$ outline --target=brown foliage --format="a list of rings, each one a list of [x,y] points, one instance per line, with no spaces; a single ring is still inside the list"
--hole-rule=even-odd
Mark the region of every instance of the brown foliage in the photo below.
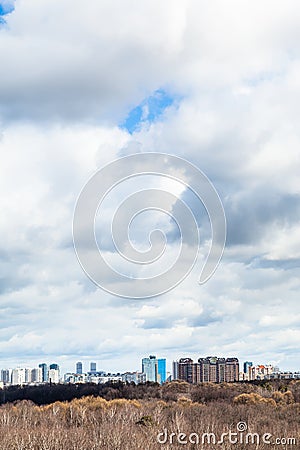
[[[180,383],[168,383],[160,389],[161,399],[154,398],[132,399],[117,398],[109,400],[99,397],[91,396],[76,398],[69,402],[57,401],[49,405],[38,406],[28,401],[7,404],[0,407],[0,450],[147,450],[196,449],[205,450],[209,446],[187,444],[183,446],[175,442],[171,445],[161,446],[157,441],[157,435],[166,429],[170,433],[215,433],[219,436],[230,429],[236,430],[237,423],[243,421],[247,423],[249,431],[262,434],[269,433],[276,437],[296,437],[299,445],[300,413],[300,403],[296,401],[299,384],[291,383],[287,389],[279,389],[279,385],[264,387],[239,384],[209,385],[192,386]],[[219,448],[226,449],[245,450],[244,444],[236,444],[231,446],[228,442]],[[279,448],[278,446],[260,444],[259,449],[263,450]],[[297,446],[286,445],[285,450],[297,449]]]
[[[249,405],[255,405],[261,403],[268,405],[275,406],[276,406],[276,401],[272,398],[266,398],[256,393],[251,393],[249,394],[241,394],[234,398],[234,403],[238,404]]]

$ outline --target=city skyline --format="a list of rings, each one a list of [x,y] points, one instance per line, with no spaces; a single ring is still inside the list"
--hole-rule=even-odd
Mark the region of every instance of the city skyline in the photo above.
[[[0,365],[13,366],[20,361],[56,361],[65,371],[80,359],[97,360],[111,370],[138,367],[140,355],[160,354],[172,361],[178,354],[196,359],[199,353],[235,355],[240,360],[267,361],[287,370],[299,370],[300,312],[299,300],[300,284],[300,145],[299,26],[294,14],[296,1],[278,2],[223,2],[169,1],[133,2],[125,0],[116,5],[106,1],[84,3],[70,0],[33,2],[6,0],[0,1],[0,178],[1,182],[0,259]],[[96,172],[118,158],[159,152],[184,159],[202,171],[215,188],[224,207],[227,226],[227,238],[224,254],[214,275],[203,285],[198,282],[209,251],[212,236],[208,214],[196,195],[185,184],[158,176],[161,164],[153,175],[131,179],[114,187],[98,209],[95,219],[95,236],[107,262],[128,276],[131,298],[121,298],[99,289],[86,275],[78,262],[73,245],[72,224],[76,202],[82,189]],[[173,267],[182,246],[180,231],[187,231],[187,240],[183,244],[188,259],[196,250],[181,206],[184,202],[191,208],[200,240],[197,261],[189,274],[175,289],[157,297],[134,300],[133,280],[151,277],[156,269]],[[127,198],[144,189],[164,189],[170,194],[165,214],[160,210],[149,210],[135,216],[128,229],[127,214],[119,215],[120,241],[117,248],[111,234],[113,214]],[[149,251],[149,236],[154,238],[152,249],[161,248],[162,234],[150,233],[160,228],[167,240],[162,259],[148,265],[131,263],[117,249],[128,249],[128,240],[140,256]],[[178,281],[187,258],[180,258],[171,275]],[[171,164],[169,168],[177,180],[183,173]],[[110,275],[101,270],[100,276],[109,283]],[[170,218],[178,214],[180,226]],[[134,204],[143,210],[144,202]]]
[[[187,361],[189,363],[196,364],[209,358],[219,360],[239,360],[239,373],[248,373],[250,368],[266,367],[270,367],[274,368],[278,371],[288,373],[300,373],[300,369],[283,368],[272,362],[263,360],[257,361],[241,360],[233,356],[227,357],[226,358],[214,355],[199,358],[199,355],[194,358],[190,356],[179,356],[175,359],[170,360],[152,355],[146,357],[144,356],[140,358],[138,366],[132,367],[110,369],[101,365],[100,361],[97,362],[88,360],[74,361],[73,366],[68,368],[65,368],[56,363],[43,363],[39,362],[34,364],[27,361],[27,364],[18,364],[14,367],[2,366],[0,363],[0,370],[12,370],[20,368],[32,369],[41,368],[43,371],[43,366],[46,366],[46,371],[51,367],[57,366],[61,375],[64,374],[92,374],[93,372],[107,374],[120,374],[138,372],[143,373],[143,367],[144,361],[153,359],[157,363],[160,361],[165,361],[164,366],[165,376],[167,379],[167,374],[174,376],[174,364]],[[146,376],[145,381],[159,381],[159,378],[155,377],[152,374],[148,380]],[[82,370],[77,371],[78,367]],[[144,373],[147,374],[147,368]],[[159,370],[157,366],[156,371]]]
[[[172,372],[166,372],[166,359],[158,358],[154,354],[143,358],[141,362],[142,370],[109,372],[97,369],[95,362],[90,362],[88,371],[83,371],[83,362],[76,361],[75,370],[63,373],[57,363],[48,364],[40,363],[37,368],[29,367],[20,367],[0,370],[0,388],[4,389],[10,386],[32,386],[46,384],[78,384],[90,383],[95,384],[116,383],[121,382],[126,383],[143,384],[149,382],[154,382],[161,385],[167,382],[182,381],[195,385],[205,383],[229,383],[262,380],[283,380],[300,379],[300,372],[284,371],[270,364],[263,364],[255,365],[247,360],[243,363],[235,357],[225,357],[213,356],[199,357],[197,362],[190,358],[182,358],[172,362]]]

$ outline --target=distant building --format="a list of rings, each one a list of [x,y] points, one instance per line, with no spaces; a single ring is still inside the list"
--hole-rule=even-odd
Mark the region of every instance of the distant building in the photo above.
[[[166,375],[167,379],[166,377],[166,382],[171,382],[173,378],[172,379],[172,375],[171,372],[167,372]]]
[[[204,358],[198,358],[198,362],[200,366],[200,382],[224,382],[226,379],[226,362],[225,358],[209,357]]]
[[[55,363],[54,363],[50,365],[49,368],[51,370],[59,370],[59,365]]]
[[[173,365],[173,370],[178,371],[177,379],[185,381],[194,384],[204,382],[212,382],[217,383],[239,381],[239,362],[237,358],[229,358],[207,357],[205,358],[199,358],[197,363],[190,358],[181,358],[177,364]]]
[[[258,380],[269,379],[270,377],[274,372],[274,367],[270,364],[268,365],[259,365],[253,366],[249,368],[250,380]]]
[[[216,364],[217,366],[217,382],[221,382],[219,383],[225,382],[229,382],[228,375],[227,364],[228,366],[228,358],[227,360],[224,358],[217,358]],[[239,367],[236,368],[238,369],[237,373],[235,373],[235,379],[232,381],[237,381],[239,376],[238,370],[239,371]],[[236,359],[237,363],[239,362]]]
[[[210,365],[210,361],[209,358],[199,358],[198,362],[200,367],[200,382],[207,382],[211,381]]]
[[[117,382],[122,381],[122,377],[121,374],[108,374],[104,373],[100,374],[99,372],[95,372],[94,374],[89,373],[88,380],[88,382],[97,384],[101,384],[109,382]]]
[[[142,371],[145,375],[146,377],[146,381],[148,381],[157,382],[161,384],[166,382],[166,360],[165,358],[161,358],[157,359],[157,357],[153,355],[151,355],[147,358],[143,358],[142,361]]]
[[[83,366],[82,362],[77,362],[76,365],[76,374],[82,375],[83,371]]]
[[[136,371],[137,372],[126,372],[122,374],[122,381],[125,382],[131,383],[133,382],[136,384],[145,383],[146,381],[146,375],[145,373]]]
[[[158,378],[158,362],[156,356],[150,355],[149,358],[143,358],[142,361],[142,372],[145,373],[146,377],[146,381],[148,381],[157,382]]]
[[[21,385],[25,384],[26,376],[26,369],[24,368],[17,368],[12,370],[11,379],[11,384],[14,385]]]
[[[31,370],[31,382],[34,383],[42,383],[43,381],[42,369],[39,367],[40,368],[35,368]]]
[[[177,361],[173,361],[172,366],[172,379],[174,380],[178,380],[178,374],[179,366],[179,362]]]
[[[46,363],[42,363],[38,365],[40,366],[39,367],[42,371],[42,382],[48,382],[48,370],[47,365]]]
[[[245,375],[246,373],[249,377],[249,371],[250,369],[253,365],[253,363],[249,361],[245,361],[247,362],[244,362],[243,367],[243,371]]]
[[[190,358],[181,358],[178,363],[178,380],[186,381],[186,382],[195,384],[200,382],[200,366],[198,363],[194,363],[194,361]]]
[[[166,382],[166,377],[167,379],[166,372],[166,359],[158,359],[157,362],[157,381],[161,384]]]
[[[59,383],[60,379],[60,372],[58,364],[51,364],[49,367],[49,373],[48,375],[50,384],[51,383]]]
[[[10,384],[11,382],[11,372],[13,372],[9,369],[2,369],[1,372],[1,381],[5,384]]]
[[[232,382],[239,381],[239,360],[236,358],[228,358],[226,359],[225,368],[225,381],[228,382]]]
[[[96,363],[95,362],[91,362],[90,365],[90,372],[97,372],[96,365]]]
[[[2,380],[4,384],[21,385],[34,384],[38,384],[42,383],[42,370],[39,366],[39,368],[17,368],[10,370],[6,370],[1,372]]]
[[[27,384],[31,382],[32,370],[31,368],[25,368],[25,383]]]
[[[83,383],[87,382],[87,377],[85,374],[71,373],[65,373],[64,376],[64,382],[67,383]]]

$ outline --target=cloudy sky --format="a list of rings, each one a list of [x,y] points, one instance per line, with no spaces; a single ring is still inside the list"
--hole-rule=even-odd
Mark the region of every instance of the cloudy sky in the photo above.
[[[75,0],[0,0],[0,207],[0,299],[1,317],[0,340],[1,368],[49,362],[58,362],[64,371],[73,369],[76,361],[97,361],[99,368],[108,371],[139,370],[141,357],[151,354],[167,358],[169,362],[182,356],[198,357],[207,355],[234,356],[257,363],[272,362],[284,369],[299,370],[300,276],[300,6],[297,0],[261,1],[232,0],[226,1],[160,0],[92,0],[86,3]],[[83,186],[97,170],[118,157],[151,151],[167,153],[185,158],[200,168],[214,184],[223,202],[227,220],[227,243],[222,261],[215,275],[201,287],[197,282],[207,247],[205,216],[189,192],[169,182],[169,190],[189,202],[195,210],[204,237],[197,264],[184,282],[167,294],[146,300],[125,299],[113,296],[96,287],[82,271],[75,254],[72,239],[72,219],[76,200]],[[98,219],[100,229],[110,225],[112,209],[136,185],[128,183],[105,204]],[[165,218],[147,218],[136,222],[133,238],[142,248],[145,224],[160,223],[170,227]],[[171,226],[169,248],[171,260],[178,243],[177,233]],[[115,256],[109,242],[104,250],[111,259]],[[155,186],[159,181],[152,179],[146,183]]]

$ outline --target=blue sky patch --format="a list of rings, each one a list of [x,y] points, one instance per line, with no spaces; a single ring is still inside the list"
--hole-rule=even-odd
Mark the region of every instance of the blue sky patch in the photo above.
[[[132,109],[123,123],[121,123],[120,127],[127,130],[131,134],[135,131],[139,129],[143,123],[151,123],[158,119],[162,115],[166,108],[173,104],[175,99],[163,90],[159,89],[150,96],[142,101],[139,105]]]
[[[4,16],[10,13],[14,10],[14,0],[13,1],[9,1],[5,0],[7,1],[0,1],[0,16]],[[0,20],[4,21],[4,19],[0,17]]]

